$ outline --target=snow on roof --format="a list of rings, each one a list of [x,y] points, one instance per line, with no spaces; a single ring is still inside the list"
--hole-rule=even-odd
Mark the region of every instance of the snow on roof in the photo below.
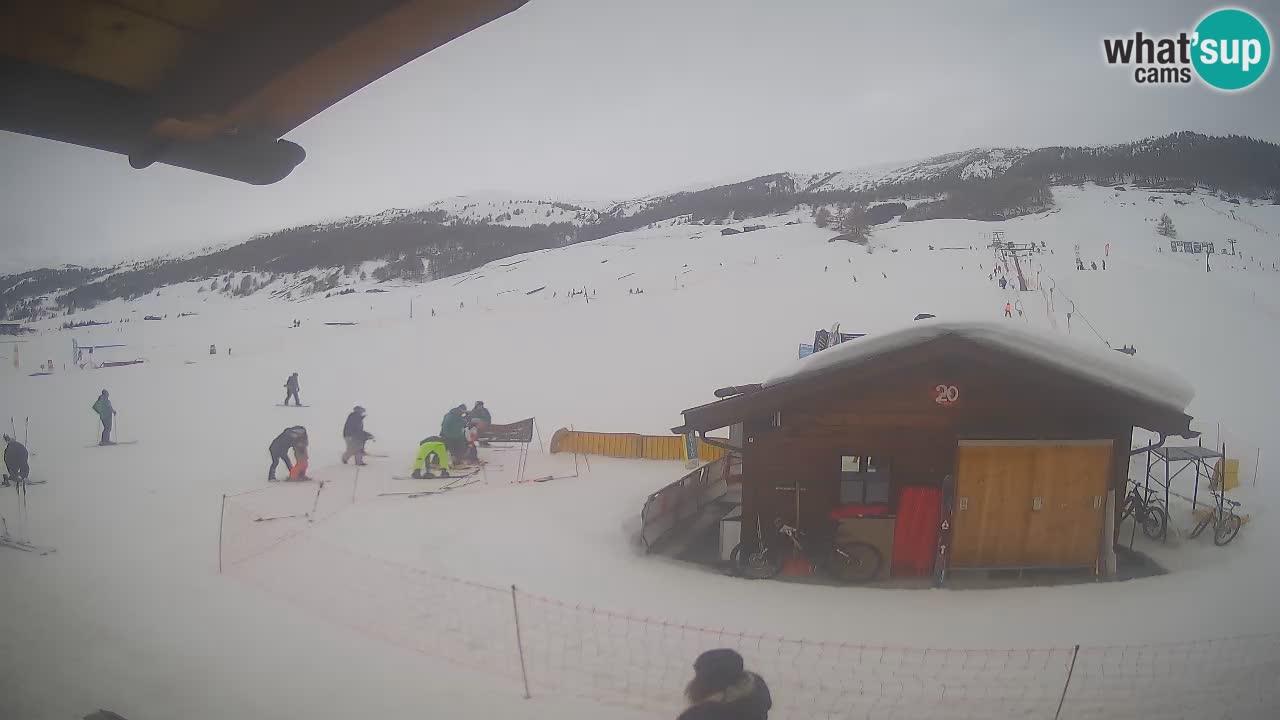
[[[975,343],[1046,365],[1068,374],[1139,397],[1153,404],[1183,412],[1194,396],[1194,389],[1186,380],[1162,368],[1101,346],[1029,329],[1012,322],[976,322],[923,320],[897,330],[867,336],[842,343],[802,359],[769,377],[762,385],[767,388],[844,366],[855,365],[870,359],[948,335],[959,336]]]

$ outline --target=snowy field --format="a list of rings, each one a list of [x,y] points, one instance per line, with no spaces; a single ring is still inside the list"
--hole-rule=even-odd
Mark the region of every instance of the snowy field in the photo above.
[[[1280,206],[1236,206],[1205,195],[1171,197],[1093,187],[1056,189],[1057,210],[998,224],[945,220],[880,226],[870,254],[795,214],[748,221],[766,230],[722,238],[719,226],[674,225],[501,260],[473,272],[422,285],[297,302],[196,292],[194,283],[60,319],[21,347],[22,370],[4,360],[0,413],[29,428],[34,481],[25,533],[58,551],[47,556],[0,550],[0,718],[75,718],[102,706],[136,718],[672,717],[696,651],[734,643],[773,685],[778,717],[1043,717],[1052,715],[1074,644],[1081,644],[1079,673],[1116,704],[1091,707],[1083,689],[1062,717],[1174,717],[1190,711],[1183,696],[1159,695],[1275,654],[1258,636],[1280,631],[1277,511],[1280,501],[1274,368],[1280,342]],[[1240,498],[1251,520],[1226,549],[1176,535],[1167,546],[1137,542],[1173,572],[1130,582],[995,590],[900,590],[751,583],[635,552],[630,542],[645,496],[683,474],[680,464],[594,459],[572,479],[514,485],[514,452],[489,451],[484,481],[449,494],[411,500],[378,496],[412,482],[395,480],[450,406],[484,400],[500,423],[535,416],[544,442],[556,428],[664,434],[717,387],[763,380],[795,359],[798,345],[838,320],[845,332],[877,332],[909,323],[918,312],[955,320],[998,320],[1007,300],[1024,312],[1010,321],[1091,344],[1135,345],[1140,359],[1172,369],[1194,385],[1193,426],[1241,460]],[[265,488],[268,441],[293,423],[310,429],[313,477],[327,481],[318,501],[314,484]],[[1046,244],[1030,270],[1042,290],[1006,293],[990,280],[990,230],[1012,242]],[[375,458],[359,473],[338,463],[343,418],[356,403],[368,408]],[[1230,717],[1270,717],[1276,690],[1242,673],[1246,688],[1218,684],[1206,703],[1248,699]],[[1153,229],[1161,211],[1172,216],[1182,240],[1238,241],[1238,257],[1175,255]],[[82,345],[128,344],[117,356],[146,358],[145,365],[87,371],[69,370],[72,337]],[[512,584],[519,588],[533,699],[525,700],[509,626]],[[126,445],[97,449],[93,400],[109,388]],[[227,520],[235,566],[218,575],[221,497],[244,492]],[[573,474],[574,458],[542,453],[534,443],[530,474]],[[317,522],[254,523],[254,513],[313,507]],[[1158,678],[1106,674],[1106,667],[1139,668],[1144,652],[1170,669]],[[297,371],[306,408],[280,408],[286,375]],[[72,331],[52,330],[64,320],[132,320]],[[1106,261],[1106,272],[1074,271],[1074,245],[1086,263]],[[1174,505],[1173,530],[1190,527],[1189,507]],[[0,510],[13,528],[17,500],[6,490]],[[51,376],[27,376],[47,358],[58,368]]]

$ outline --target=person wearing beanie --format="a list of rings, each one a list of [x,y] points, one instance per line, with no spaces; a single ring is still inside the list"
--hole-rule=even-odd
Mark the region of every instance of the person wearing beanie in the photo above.
[[[346,464],[348,460],[354,457],[356,466],[364,466],[365,446],[367,441],[373,438],[372,434],[365,431],[364,426],[365,408],[356,405],[346,419],[343,430],[343,435],[346,445],[345,451],[341,457],[342,464]]]
[[[478,440],[478,435],[484,431],[492,422],[492,417],[490,412],[483,401],[476,401],[473,408],[467,414],[467,418],[471,426],[476,430]],[[485,447],[489,446],[489,441],[479,441],[479,445]]]
[[[772,705],[771,695],[763,677],[745,670],[742,655],[731,649],[723,648],[705,651],[694,662],[695,677],[689,682],[685,694],[690,706],[679,715],[678,720],[766,720]]]

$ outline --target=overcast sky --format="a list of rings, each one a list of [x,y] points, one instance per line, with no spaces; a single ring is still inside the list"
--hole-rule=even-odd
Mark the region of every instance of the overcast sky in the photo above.
[[[1199,85],[1138,87],[1130,71],[1103,63],[1102,37],[1187,30],[1218,3],[1165,0],[1158,2],[911,2],[683,0],[531,0],[525,7],[419,59],[347,99],[286,136],[307,148],[308,158],[290,177],[271,187],[254,187],[161,165],[135,172],[121,156],[0,132],[0,272],[48,264],[115,261],[247,239],[252,233],[343,215],[422,205],[442,197],[483,190],[572,199],[622,199],[714,180],[730,181],[778,171],[816,171],[919,158],[969,147],[1069,145],[1121,142],[1187,128],[1211,134],[1238,133],[1280,142],[1280,77],[1274,67],[1260,85],[1243,94],[1218,94]],[[1245,3],[1269,24],[1274,47],[1280,26],[1280,0]]]

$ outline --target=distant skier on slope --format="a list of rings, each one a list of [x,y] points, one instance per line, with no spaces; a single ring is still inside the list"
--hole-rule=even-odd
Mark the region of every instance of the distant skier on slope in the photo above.
[[[99,417],[102,427],[102,431],[99,445],[106,445],[115,444],[110,440],[113,418],[117,413],[114,409],[110,400],[108,391],[104,389],[91,408]]]
[[[305,448],[306,440],[306,429],[302,426],[294,426],[285,429],[271,442],[268,449],[272,460],[267,479],[272,482],[276,481],[275,471],[279,463],[283,462],[287,471],[292,472],[293,466],[288,456],[289,450],[295,447],[295,444],[301,441]]]
[[[460,405],[451,409],[442,419],[440,435],[453,457],[461,457],[465,454],[466,444],[466,434],[467,424],[465,416],[466,409],[465,405]]]
[[[13,483],[25,482],[29,475],[28,450],[23,444],[6,434],[2,437],[5,444],[3,456],[7,471],[3,476],[2,486],[6,487]]]
[[[286,390],[286,396],[283,405],[288,406],[290,397],[292,398],[296,406],[300,406],[299,391],[300,390],[298,373],[294,372],[288,378],[284,386]]]
[[[1007,281],[1005,277],[1001,277],[999,281],[999,285],[1002,290],[1007,289]]]
[[[414,461],[412,477],[416,479],[420,479],[432,477],[432,467],[440,467],[442,477],[448,477],[451,466],[451,459],[450,454],[441,437],[437,436],[431,436],[421,441]]]
[[[364,466],[365,443],[374,437],[364,429],[364,419],[366,412],[362,406],[355,406],[347,418],[342,432],[346,443],[346,449],[341,458],[343,465],[354,456],[356,466]]]
[[[1012,304],[1007,302],[1004,309],[1004,317],[1012,317]]]

